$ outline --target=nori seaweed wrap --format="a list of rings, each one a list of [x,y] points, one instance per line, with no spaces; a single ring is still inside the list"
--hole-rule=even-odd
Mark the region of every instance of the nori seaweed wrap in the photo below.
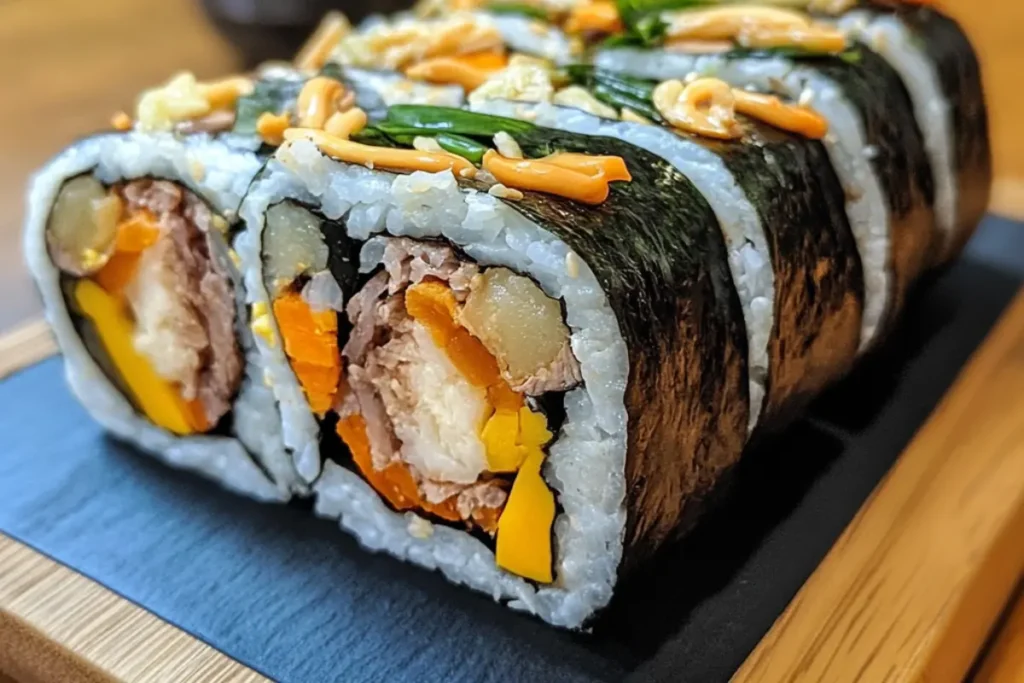
[[[670,163],[619,140],[573,134],[467,112],[428,109],[402,112],[401,123],[424,114],[427,122],[445,118],[507,129],[526,160],[622,160],[632,180],[612,182],[606,200],[589,205],[552,194],[511,188],[447,172],[398,175],[331,160],[309,140],[298,138],[278,150],[242,205],[248,230],[239,241],[251,307],[270,314],[258,343],[285,420],[285,441],[318,496],[318,512],[340,518],[364,543],[442,570],[450,578],[502,596],[554,623],[576,627],[609,599],[620,568],[634,565],[683,531],[692,509],[738,458],[748,438],[747,352],[741,307],[730,278],[726,252],[714,213],[696,188]],[[507,472],[496,466],[491,427],[504,410],[492,384],[484,394],[464,385],[466,351],[447,366],[422,330],[438,331],[419,311],[428,291],[435,305],[447,295],[449,313],[498,359],[506,389],[520,395],[520,440],[538,415],[549,431],[543,476],[557,509],[550,533],[523,538],[517,528],[531,459]],[[496,340],[482,320],[507,332],[515,315],[553,310],[551,326],[535,316],[523,344],[543,347],[552,325],[564,330],[568,355],[524,379],[516,377],[512,332]],[[337,283],[344,296],[327,307],[313,291],[326,270],[326,253],[353,249],[326,236],[342,224],[360,255],[360,278]],[[337,360],[321,367],[340,374],[340,388],[325,401],[309,364],[328,347]],[[552,568],[533,575],[514,559],[517,543],[529,555],[533,544],[547,547]],[[301,235],[309,257],[281,251],[279,234]],[[412,473],[419,490],[396,495],[398,464]],[[496,541],[481,500],[499,500]],[[417,444],[427,433],[448,436],[428,455]],[[424,365],[444,395],[418,388]],[[469,348],[461,326],[440,347]],[[487,446],[487,462],[474,464],[478,438]],[[309,307],[304,325],[295,311],[299,296]],[[483,496],[480,486],[508,490],[509,495]],[[471,127],[467,135],[485,143],[487,130]],[[387,457],[371,470],[367,464],[390,446]],[[486,421],[479,438],[473,428],[482,413]],[[546,301],[523,304],[524,291]],[[480,414],[475,396],[489,404]],[[322,239],[309,237],[318,225]],[[299,272],[296,265],[318,264]]]

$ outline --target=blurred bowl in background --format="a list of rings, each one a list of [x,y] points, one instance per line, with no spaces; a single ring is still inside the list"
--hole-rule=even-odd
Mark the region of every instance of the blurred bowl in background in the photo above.
[[[373,0],[369,2],[353,0],[202,0],[203,8],[218,30],[241,52],[246,69],[270,59],[290,59],[317,25],[324,14],[332,9],[342,11],[354,25],[369,15],[397,12],[411,6],[412,0]]]

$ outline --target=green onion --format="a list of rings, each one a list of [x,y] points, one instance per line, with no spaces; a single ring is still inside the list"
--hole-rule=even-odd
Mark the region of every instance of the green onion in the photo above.
[[[543,8],[525,3],[511,2],[495,2],[486,6],[486,11],[494,14],[507,15],[517,15],[548,21],[550,16]]]
[[[474,164],[480,164],[485,153],[490,148],[473,140],[459,135],[448,133],[441,133],[436,136],[437,143],[446,151],[464,158]]]
[[[502,131],[512,134],[529,132],[535,128],[533,124],[515,119],[471,112],[454,108],[417,105],[395,105],[389,108],[385,121],[386,124],[422,131],[446,132],[467,136],[488,138]]]
[[[620,75],[610,71],[586,65],[572,65],[566,68],[570,78],[575,83],[587,87],[591,87],[600,84],[611,90],[617,91],[629,96],[649,101],[652,95],[655,86],[655,82],[648,80]]]
[[[637,113],[656,122],[663,122],[663,118],[649,99],[643,99],[609,88],[602,84],[596,84],[592,89],[592,93],[598,100],[616,108],[628,108]]]
[[[627,28],[633,28],[643,19],[660,14],[661,12],[708,5],[718,4],[718,0],[616,0],[619,15]]]
[[[394,148],[399,144],[378,128],[373,126],[368,126],[358,132],[351,135],[350,138],[353,142],[379,147],[389,147]]]

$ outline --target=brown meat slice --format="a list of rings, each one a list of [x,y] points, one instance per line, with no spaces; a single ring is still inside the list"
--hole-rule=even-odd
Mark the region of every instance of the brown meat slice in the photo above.
[[[129,182],[121,188],[121,195],[132,210],[146,209],[155,215],[163,232],[157,242],[143,253],[135,276],[125,292],[136,321],[135,345],[150,361],[161,376],[180,385],[184,399],[201,399],[209,423],[216,424],[230,409],[231,401],[241,381],[243,362],[235,334],[235,298],[229,275],[212,253],[211,236],[212,213],[198,198],[170,182],[144,179]]]
[[[540,369],[530,376],[519,382],[512,382],[506,372],[502,374],[510,381],[510,385],[513,390],[531,396],[537,396],[547,392],[558,391],[564,391],[582,382],[581,368],[572,351],[568,340],[562,347],[555,359],[547,366]]]
[[[459,301],[463,301],[469,292],[471,278],[478,273],[478,266],[461,260],[450,246],[439,243],[418,241],[406,238],[387,238],[382,262],[389,277],[388,290],[391,295],[411,285],[420,282],[427,277],[433,277],[448,283]]]

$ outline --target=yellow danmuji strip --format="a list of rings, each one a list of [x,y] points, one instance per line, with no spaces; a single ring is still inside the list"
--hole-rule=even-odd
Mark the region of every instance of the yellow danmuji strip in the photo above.
[[[603,203],[607,198],[609,193],[608,179],[602,175],[593,176],[539,160],[512,159],[504,157],[494,150],[488,150],[483,156],[483,167],[505,186],[522,190],[536,191],[564,197],[587,204],[596,205]]]
[[[355,142],[331,135],[321,130],[298,128],[290,128],[283,133],[287,143],[299,140],[310,140],[326,155],[344,162],[391,170],[438,172],[449,170],[458,175],[472,177],[476,169],[469,161],[456,155],[445,152],[425,152],[417,150],[376,147]]]
[[[810,108],[786,104],[774,96],[734,89],[735,111],[758,119],[778,128],[799,134],[812,139],[822,139],[828,131],[828,123],[825,118]]]
[[[155,424],[175,434],[186,435],[194,432],[196,417],[182,399],[177,389],[158,375],[147,360],[135,350],[132,340],[133,332],[132,323],[117,300],[96,283],[83,278],[75,286],[74,296],[79,309],[93,324],[104,348],[114,366],[127,385],[143,414]]]
[[[551,529],[555,514],[554,496],[541,476],[540,469],[545,456],[539,448],[532,449],[517,474],[510,494],[499,520],[496,547],[496,562],[498,566],[508,571],[541,583],[551,583],[553,579]]]
[[[604,156],[575,153],[557,153],[540,159],[539,161],[586,174],[593,177],[597,177],[603,174],[605,180],[610,182],[617,181],[631,182],[632,178],[623,159],[617,156]]]
[[[273,301],[273,312],[282,337],[285,352],[313,411],[322,417],[333,405],[341,376],[342,364],[337,338],[337,314],[334,310],[314,311],[298,292],[286,292]]]

